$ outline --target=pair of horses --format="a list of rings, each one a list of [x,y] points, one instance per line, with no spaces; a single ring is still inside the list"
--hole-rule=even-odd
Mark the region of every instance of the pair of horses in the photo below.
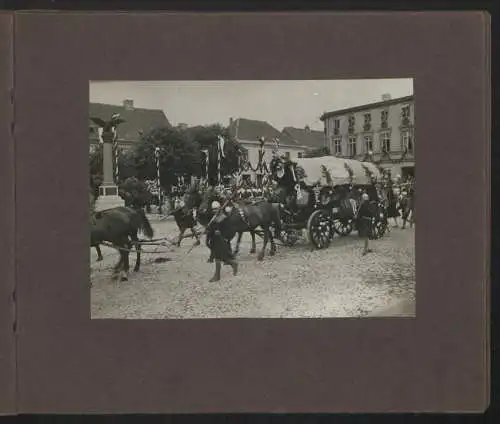
[[[280,214],[280,204],[271,202],[263,198],[250,201],[234,199],[236,192],[228,197],[219,192],[213,187],[209,187],[203,195],[197,212],[198,222],[210,231],[213,225],[229,245],[237,234],[237,240],[233,255],[238,255],[243,233],[249,232],[252,238],[252,246],[250,253],[256,253],[255,235],[259,234],[256,228],[260,227],[262,231],[263,244],[258,256],[259,262],[264,259],[266,248],[270,242],[269,256],[273,256],[276,252],[276,246],[272,229],[279,231],[281,223]],[[222,259],[215,251],[213,240],[207,236],[207,246],[211,252],[209,262],[215,261],[215,273],[210,282],[218,281],[220,277],[221,263]],[[215,219],[222,217],[224,219]]]

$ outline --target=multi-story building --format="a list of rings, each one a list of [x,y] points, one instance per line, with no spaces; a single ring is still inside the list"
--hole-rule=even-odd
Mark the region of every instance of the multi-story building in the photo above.
[[[98,103],[89,103],[89,132],[90,150],[92,151],[100,142],[99,128],[90,120],[90,117],[97,117],[106,120],[110,119],[113,114],[118,113],[126,121],[118,127],[118,144],[121,149],[126,150],[130,149],[140,140],[141,136],[158,127],[171,127],[170,123],[162,110],[138,108],[134,107],[133,99],[125,99],[122,105],[113,105]]]
[[[414,96],[409,96],[391,99],[389,95],[384,95],[382,101],[324,113],[320,118],[324,123],[326,139],[326,144],[334,156],[374,162],[386,169],[390,169],[393,176],[398,174],[402,176],[415,175],[415,149],[414,126],[415,121]]]

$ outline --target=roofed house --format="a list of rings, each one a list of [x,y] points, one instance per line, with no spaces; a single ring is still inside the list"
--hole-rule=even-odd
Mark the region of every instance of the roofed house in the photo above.
[[[246,150],[248,155],[247,158],[254,167],[257,165],[260,145],[259,138],[263,136],[266,142],[265,149],[264,161],[269,164],[272,158],[272,150],[274,146],[273,139],[278,138],[280,152],[293,159],[301,156],[306,149],[294,140],[278,130],[266,121],[254,120],[244,118],[230,119],[229,130],[231,134]]]
[[[321,148],[326,147],[326,137],[324,131],[311,130],[309,126],[304,127],[306,128],[285,127],[282,131],[282,134],[289,138],[293,140],[298,144],[302,145],[308,150],[312,150]]]
[[[138,108],[134,107],[133,100],[125,99],[122,105],[114,105],[98,103],[89,103],[89,135],[91,147],[99,144],[99,135],[98,128],[90,119],[90,117],[98,117],[104,120],[108,120],[114,113],[118,113],[126,121],[118,127],[118,142],[121,147],[126,150],[132,148],[140,139],[142,134],[146,134],[153,129],[160,127],[172,127],[163,111],[159,109],[152,109]]]

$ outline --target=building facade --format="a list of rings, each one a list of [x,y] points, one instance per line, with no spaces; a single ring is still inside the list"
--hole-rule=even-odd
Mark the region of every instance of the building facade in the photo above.
[[[385,95],[382,101],[350,108],[325,113],[320,118],[324,123],[326,145],[335,156],[373,162],[386,169],[391,170],[392,175],[415,176],[415,135],[414,130],[415,118],[414,95],[392,99]]]

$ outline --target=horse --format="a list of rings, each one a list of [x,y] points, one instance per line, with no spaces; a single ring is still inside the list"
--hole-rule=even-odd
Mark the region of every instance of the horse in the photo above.
[[[263,200],[264,199],[254,199],[240,198],[236,200],[232,199],[227,200],[221,194],[216,192],[215,189],[209,188],[214,191],[212,191],[212,201],[217,201],[221,203],[226,202],[226,207],[231,208],[237,205],[247,205],[245,206],[253,205]],[[252,240],[252,246],[251,244],[250,254],[254,254],[256,251],[256,238],[255,240],[256,230],[249,228],[244,231],[238,232],[238,236],[234,253],[235,256],[239,253],[239,249],[242,237],[244,232],[249,232]],[[199,220],[200,224],[206,227],[213,216],[215,212],[209,207],[207,211],[203,211],[198,213]],[[208,260],[209,263],[213,263],[214,257],[212,252]],[[211,248],[210,247],[207,243],[207,247]],[[198,210],[200,211],[200,207]],[[207,242],[208,244],[208,237]]]
[[[113,279],[117,278],[121,270],[121,281],[127,281],[129,269],[129,251],[134,243],[137,255],[134,272],[140,271],[141,250],[138,238],[138,232],[141,231],[150,239],[152,239],[154,232],[148,219],[142,209],[134,209],[130,207],[120,206],[91,214],[90,227],[90,246],[94,247],[105,241],[110,242],[119,249],[120,255],[120,260],[114,268]]]
[[[200,242],[199,236],[195,229],[197,222],[195,212],[199,207],[203,198],[195,186],[186,192],[174,210],[170,213],[174,218],[179,230],[179,234],[177,244],[179,248],[186,229],[190,229],[193,235],[196,239],[195,246],[199,246]]]
[[[89,210],[91,214],[95,213],[95,208],[96,196],[95,191],[93,187],[90,187],[89,194]],[[99,244],[94,245],[90,247],[94,247],[97,253],[97,262],[102,261],[103,257]]]
[[[268,202],[265,198],[251,203],[227,201],[213,187],[209,187],[203,195],[203,199],[198,212],[199,222],[206,227],[217,213],[224,213],[228,216],[223,225],[228,239],[232,240],[237,233],[238,235],[237,245],[235,251],[236,255],[239,250],[239,245],[243,232],[249,232],[255,234],[257,228],[261,227],[263,231],[263,245],[261,250],[258,255],[258,260],[262,261],[265,255],[265,250],[269,241],[271,245],[269,254],[272,256],[276,253],[276,247],[271,229],[272,224],[279,229],[281,224],[280,217],[280,204]],[[225,206],[225,210],[221,211],[213,211],[212,204],[216,201]],[[253,243],[252,248],[255,252],[255,240],[253,235]],[[207,237],[207,245],[210,249],[210,241]]]

